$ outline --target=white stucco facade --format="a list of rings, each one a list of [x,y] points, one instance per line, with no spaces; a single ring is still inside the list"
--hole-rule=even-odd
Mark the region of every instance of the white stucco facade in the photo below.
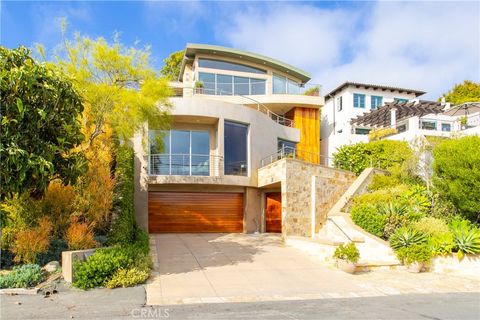
[[[392,102],[396,99],[405,99],[410,101],[414,99],[419,95],[419,91],[404,89],[396,89],[385,87],[378,87],[363,85],[345,85],[344,87],[325,96],[325,105],[322,110],[321,125],[321,153],[323,157],[332,157],[339,147],[346,145],[362,142],[368,142],[368,134],[362,135],[352,133],[352,128],[350,124],[350,120],[371,110],[372,100],[372,96],[382,97],[382,105],[386,103]],[[354,107],[354,94],[360,94],[365,95],[365,103],[364,108],[360,108]],[[339,107],[340,98],[342,106],[340,111]]]

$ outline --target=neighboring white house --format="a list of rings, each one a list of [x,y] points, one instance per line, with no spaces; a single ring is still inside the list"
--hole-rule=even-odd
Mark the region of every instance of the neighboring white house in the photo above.
[[[329,93],[325,95],[325,105],[322,110],[321,127],[321,155],[325,158],[331,158],[338,148],[344,145],[368,141],[368,131],[363,128],[353,128],[350,124],[351,120],[368,112],[379,108],[387,103],[396,101],[403,102],[407,102],[415,99],[419,96],[424,94],[425,92],[417,90],[386,86],[349,82],[345,82],[333,90]]]
[[[480,134],[480,103],[466,103],[452,107],[448,104],[429,101],[416,101],[408,103],[388,103],[382,108],[375,110],[351,120],[350,125],[354,131],[361,129],[367,132],[378,129],[393,128],[397,131],[383,137],[383,139],[397,140],[411,142],[420,137],[436,136],[449,138],[450,137]],[[354,135],[356,139],[360,139],[364,135]]]

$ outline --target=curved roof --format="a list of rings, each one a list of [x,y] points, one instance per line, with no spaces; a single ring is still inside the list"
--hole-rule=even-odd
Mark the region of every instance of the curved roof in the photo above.
[[[300,69],[275,59],[258,54],[227,47],[203,44],[187,43],[185,53],[186,58],[194,58],[196,54],[201,53],[221,56],[242,59],[246,61],[253,62],[261,65],[265,65],[286,73],[291,75],[299,79],[303,82],[308,82],[311,78],[310,74]],[[180,73],[182,76],[185,63],[185,58],[184,59]]]

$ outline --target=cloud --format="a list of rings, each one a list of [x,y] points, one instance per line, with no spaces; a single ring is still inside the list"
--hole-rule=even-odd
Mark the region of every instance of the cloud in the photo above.
[[[84,23],[91,23],[91,8],[85,3],[75,2],[77,3],[40,3],[33,6],[31,10],[32,22],[35,32],[35,41],[47,45],[48,48],[58,43],[61,39],[61,19],[66,18],[68,24],[74,24],[79,22]]]
[[[302,68],[312,73],[313,78],[311,82],[323,84],[323,93],[346,80],[418,88],[429,92],[424,98],[435,99],[454,85],[466,79],[480,81],[480,4],[475,2],[379,2],[354,6],[327,8],[319,8],[310,4],[284,4],[267,6],[257,10],[253,7],[233,14],[230,19],[231,24],[223,24],[216,36],[232,46],[274,57]]]

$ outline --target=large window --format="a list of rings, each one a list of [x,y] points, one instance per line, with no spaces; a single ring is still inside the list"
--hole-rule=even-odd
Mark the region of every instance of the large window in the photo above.
[[[383,97],[381,96],[373,96],[372,94],[371,99],[371,109],[374,110],[375,110],[382,106],[383,102]]]
[[[274,74],[273,75],[273,94],[298,94],[302,93],[303,89],[303,87],[298,83],[286,77]]]
[[[220,95],[264,95],[266,91],[266,80],[253,78],[219,74],[200,72],[198,80],[203,83],[203,94]]]
[[[231,71],[235,71],[251,73],[266,74],[266,71],[261,69],[241,64],[223,61],[211,59],[199,58],[199,67]]]
[[[248,127],[247,125],[229,121],[225,121],[224,126],[224,169],[225,175],[237,175],[248,176]]]
[[[166,131],[156,131],[154,130],[149,132],[149,145],[150,157],[149,161],[150,169],[150,174],[155,175],[193,175],[208,176],[210,172],[210,156],[209,133],[205,131],[174,130]]]
[[[354,99],[354,108],[365,108],[365,96],[364,94],[360,94],[354,93],[353,97]]]

